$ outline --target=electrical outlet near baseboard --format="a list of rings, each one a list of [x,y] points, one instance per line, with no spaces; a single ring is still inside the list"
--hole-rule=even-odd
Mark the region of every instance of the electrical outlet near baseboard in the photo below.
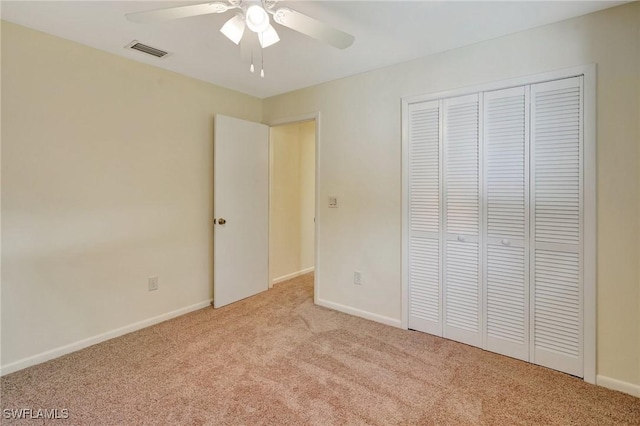
[[[148,291],[153,291],[158,290],[158,285],[159,285],[157,276],[153,276],[155,277],[149,277],[148,282]]]
[[[354,284],[357,285],[361,285],[362,283],[362,279],[361,272],[357,271],[354,271],[353,280]]]

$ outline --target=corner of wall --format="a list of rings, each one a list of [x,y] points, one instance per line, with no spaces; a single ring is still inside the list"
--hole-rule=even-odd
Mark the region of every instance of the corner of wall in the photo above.
[[[640,385],[630,383],[608,377],[607,376],[597,375],[596,380],[596,384],[599,386],[629,394],[633,396],[640,397]]]
[[[94,336],[66,345],[42,352],[41,353],[18,360],[6,365],[0,364],[0,376],[6,375],[68,354],[111,339],[131,333],[194,311],[208,307],[213,300],[211,299],[147,319]]]

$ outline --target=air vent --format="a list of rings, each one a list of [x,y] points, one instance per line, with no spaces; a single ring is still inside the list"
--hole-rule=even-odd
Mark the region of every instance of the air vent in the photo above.
[[[136,50],[155,57],[158,58],[163,58],[170,55],[170,53],[141,43],[135,40],[124,47],[126,48]]]

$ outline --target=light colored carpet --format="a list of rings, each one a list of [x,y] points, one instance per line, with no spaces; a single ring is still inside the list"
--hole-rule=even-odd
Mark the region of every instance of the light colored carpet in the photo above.
[[[207,308],[1,378],[2,408],[68,408],[69,420],[47,421],[51,424],[115,424],[308,425],[491,424],[572,424],[581,425],[640,424],[640,398],[597,387],[567,375],[418,332],[400,330],[315,306],[312,301],[312,274],[277,285],[273,290],[218,310]],[[21,421],[17,424],[43,424],[42,420]]]

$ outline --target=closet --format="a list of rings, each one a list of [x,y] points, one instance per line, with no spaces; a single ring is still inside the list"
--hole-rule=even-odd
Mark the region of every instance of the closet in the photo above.
[[[595,232],[595,177],[589,167],[589,176],[585,176],[585,73],[551,80],[548,75],[515,82],[495,83],[485,90],[463,90],[439,96],[414,97],[403,100],[403,280],[407,299],[405,310],[407,328],[433,334],[581,377],[585,376],[585,349],[589,352],[587,369],[595,371],[595,330],[589,330],[585,346],[585,273],[589,300],[588,324],[595,315],[595,275],[591,266],[585,270],[585,232]],[[591,184],[593,193],[585,206],[585,183]],[[590,260],[595,263],[595,247],[589,247]],[[595,245],[590,237],[587,244]]]

